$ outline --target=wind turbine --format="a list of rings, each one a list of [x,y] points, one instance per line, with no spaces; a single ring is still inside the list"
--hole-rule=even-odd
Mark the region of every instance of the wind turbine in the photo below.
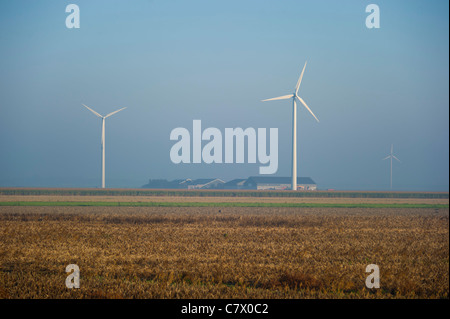
[[[81,104],[97,116],[101,118],[102,118],[102,134],[101,141],[102,161],[102,188],[105,188],[105,122],[106,118],[107,118],[125,109],[126,109],[126,107],[115,111],[110,113],[105,116],[103,116],[87,106],[83,104]]]
[[[401,163],[401,162],[398,158],[393,155],[393,144],[391,144],[391,151],[389,155],[382,160],[385,160],[390,158],[390,188],[392,191],[392,175],[393,159],[395,159],[399,162]]]
[[[291,99],[292,97],[293,104],[292,127],[292,190],[297,190],[297,107],[296,100],[302,103],[304,107],[308,110],[315,119],[319,122],[318,118],[314,114],[304,101],[298,94],[299,89],[303,76],[306,66],[307,62],[306,61],[297,83],[293,94],[286,95],[274,98],[263,100],[263,102],[268,101],[278,100]]]

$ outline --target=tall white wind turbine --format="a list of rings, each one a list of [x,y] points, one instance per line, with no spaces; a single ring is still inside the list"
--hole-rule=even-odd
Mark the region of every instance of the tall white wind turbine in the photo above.
[[[392,175],[393,159],[394,159],[401,163],[401,162],[398,158],[393,155],[393,144],[391,144],[391,151],[389,155],[382,160],[390,159],[390,188],[392,191]]]
[[[103,116],[87,106],[83,104],[81,104],[97,116],[101,118],[102,120],[102,133],[101,142],[102,162],[102,188],[105,188],[105,122],[106,118],[107,118],[125,109],[126,109],[126,107],[115,111],[110,113],[105,116]]]
[[[304,101],[298,94],[299,89],[303,76],[306,66],[307,62],[306,61],[297,83],[293,94],[286,95],[274,98],[263,100],[263,102],[268,101],[290,99],[292,98],[293,104],[292,127],[292,190],[297,190],[297,107],[296,100],[298,100],[311,114],[319,123],[318,119]]]

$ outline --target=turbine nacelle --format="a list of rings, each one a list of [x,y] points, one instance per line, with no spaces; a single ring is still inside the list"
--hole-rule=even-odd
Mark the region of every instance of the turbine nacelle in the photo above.
[[[305,62],[305,64],[297,83],[293,94],[286,95],[274,98],[273,98],[262,100],[262,102],[268,101],[279,100],[288,99],[292,98],[295,104],[296,99],[303,105],[316,120],[318,122],[319,122],[318,118],[315,115],[305,102],[299,95],[298,97],[298,93],[303,76],[306,66],[307,62]]]
[[[85,104],[81,104],[97,116],[103,119],[105,119],[125,109],[127,108],[125,107],[110,113],[105,116],[103,116],[86,105]]]
[[[396,160],[401,163],[401,162],[393,153],[393,143],[391,146],[391,153],[389,155],[382,159],[382,160],[386,160],[387,159],[392,158]]]

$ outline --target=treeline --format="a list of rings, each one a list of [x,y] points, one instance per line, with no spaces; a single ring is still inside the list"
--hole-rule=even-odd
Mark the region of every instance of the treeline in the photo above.
[[[449,192],[402,192],[340,191],[268,191],[246,190],[201,190],[145,189],[75,189],[53,188],[0,188],[0,195],[55,195],[88,196],[173,196],[196,197],[292,197],[339,198],[404,198],[449,199]]]

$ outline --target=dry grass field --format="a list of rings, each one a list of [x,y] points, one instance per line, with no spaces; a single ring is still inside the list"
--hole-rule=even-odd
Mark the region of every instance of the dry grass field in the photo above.
[[[253,197],[204,197],[194,196],[190,197],[174,196],[116,196],[94,195],[87,196],[65,195],[0,195],[0,202],[26,202],[41,201],[48,202],[52,201],[59,202],[150,202],[180,202],[203,203],[211,203],[215,202],[228,203],[234,202],[251,203],[313,203],[336,204],[348,203],[351,204],[357,203],[364,204],[425,204],[429,205],[438,204],[449,204],[449,199],[439,198],[358,198],[332,197],[328,198],[320,197]]]
[[[0,209],[0,298],[449,298],[449,208],[357,208],[225,207],[32,207],[4,206]],[[365,267],[370,264],[377,264],[380,268],[380,289],[365,288]],[[81,288],[67,289],[65,267],[70,264],[78,264],[81,275]]]

